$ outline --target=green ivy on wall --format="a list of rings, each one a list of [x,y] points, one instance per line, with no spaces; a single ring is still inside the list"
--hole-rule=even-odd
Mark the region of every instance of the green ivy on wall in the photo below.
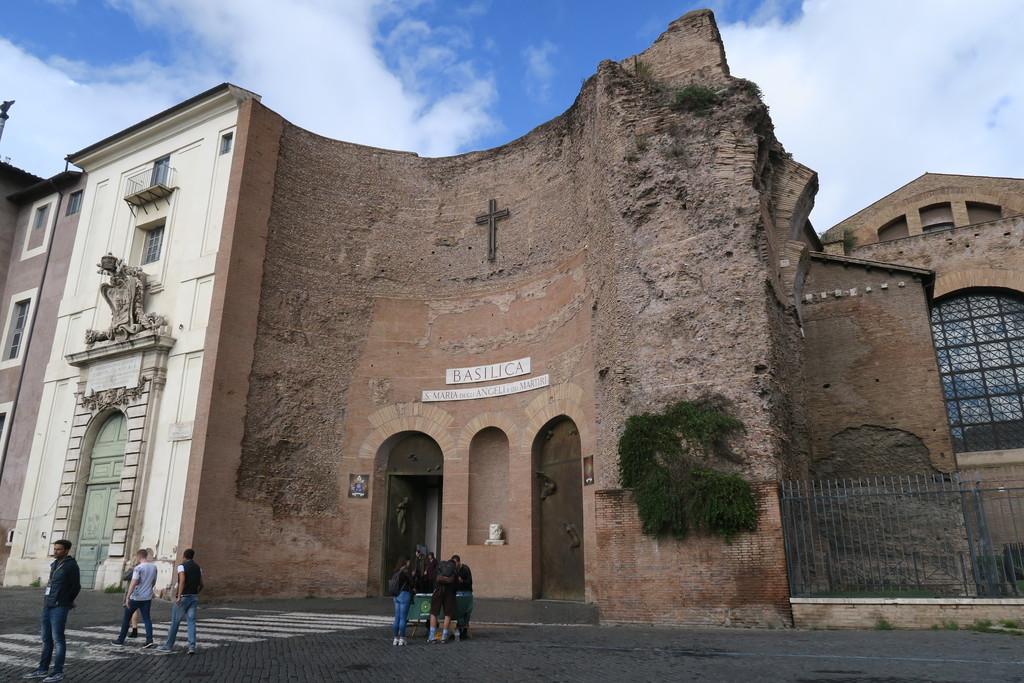
[[[662,413],[645,413],[629,417],[618,445],[621,484],[632,490],[645,534],[656,536],[669,531],[678,538],[684,537],[691,526],[716,532],[728,542],[740,531],[755,531],[757,510],[749,484],[738,475],[721,472],[708,464],[713,460],[729,456],[726,437],[744,430],[742,422],[727,415],[707,399],[696,402],[681,401],[670,406]]]

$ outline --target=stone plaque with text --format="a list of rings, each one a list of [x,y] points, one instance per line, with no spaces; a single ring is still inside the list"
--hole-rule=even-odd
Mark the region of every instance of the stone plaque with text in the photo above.
[[[97,392],[113,388],[138,386],[141,366],[141,355],[134,356],[96,363],[90,367],[85,393]]]

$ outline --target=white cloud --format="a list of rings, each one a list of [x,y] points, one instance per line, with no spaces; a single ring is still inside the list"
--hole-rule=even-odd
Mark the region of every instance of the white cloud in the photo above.
[[[547,103],[551,96],[551,88],[556,72],[552,59],[558,51],[557,47],[549,41],[544,40],[539,44],[526,46],[523,51],[526,67],[524,78],[524,86],[529,97],[540,103]]]
[[[1024,5],[1014,0],[993,0],[966,8],[961,3],[945,1],[889,2],[870,0],[854,3],[805,0],[801,17],[786,25],[776,21],[721,26],[732,74],[758,82],[765,94],[779,138],[796,159],[819,172],[821,186],[812,220],[820,232],[925,172],[1024,177],[1020,152],[1024,138],[1024,79],[1016,36],[1024,21]]]
[[[168,65],[160,66],[141,57],[133,63],[106,65],[72,62],[58,56],[46,62],[0,38],[0,73],[5,73],[4,98],[17,100],[0,147],[0,157],[10,156],[13,164],[45,176],[61,169],[64,156],[225,80],[264,95],[264,103],[294,123],[322,135],[370,145],[416,151],[429,155],[450,155],[497,126],[490,111],[497,95],[491,78],[475,74],[472,64],[459,60],[455,49],[467,40],[455,30],[403,22],[388,36],[378,34],[381,19],[416,5],[418,0],[293,0],[287,4],[269,0],[114,0],[114,4],[140,22],[175,34]]]

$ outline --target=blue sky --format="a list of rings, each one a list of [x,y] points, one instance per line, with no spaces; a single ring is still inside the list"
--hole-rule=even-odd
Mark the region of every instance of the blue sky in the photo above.
[[[508,142],[564,111],[602,59],[621,60],[648,47],[673,19],[705,5],[715,11],[733,74],[753,80],[763,88],[780,139],[796,159],[819,172],[821,187],[812,220],[821,231],[926,171],[1024,177],[1024,71],[1016,33],[1024,23],[1024,4],[1014,0],[987,0],[969,7],[951,0],[804,0],[719,0],[703,3],[639,0],[631,5],[608,1],[466,0],[25,0],[5,4],[0,38],[0,98],[17,100],[0,143],[0,157],[42,176],[62,170],[64,156],[225,80],[260,93],[265,104],[297,124],[329,137],[434,156],[492,147]]]

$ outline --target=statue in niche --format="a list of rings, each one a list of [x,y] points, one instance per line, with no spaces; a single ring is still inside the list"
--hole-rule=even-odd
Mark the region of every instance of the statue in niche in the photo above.
[[[87,330],[85,342],[88,348],[101,341],[124,341],[136,334],[145,330],[158,330],[166,325],[166,320],[163,316],[144,310],[144,293],[146,282],[146,274],[141,268],[127,265],[124,260],[109,254],[101,258],[98,273],[109,275],[109,281],[100,285],[100,293],[111,309],[111,326],[105,330]]]
[[[396,507],[396,519],[398,530],[400,535],[405,536],[407,529],[407,515],[409,503],[409,498],[404,496],[402,500]]]
[[[503,545],[507,542],[502,538],[504,530],[501,524],[490,524],[488,532],[489,538],[485,541],[485,545]]]

